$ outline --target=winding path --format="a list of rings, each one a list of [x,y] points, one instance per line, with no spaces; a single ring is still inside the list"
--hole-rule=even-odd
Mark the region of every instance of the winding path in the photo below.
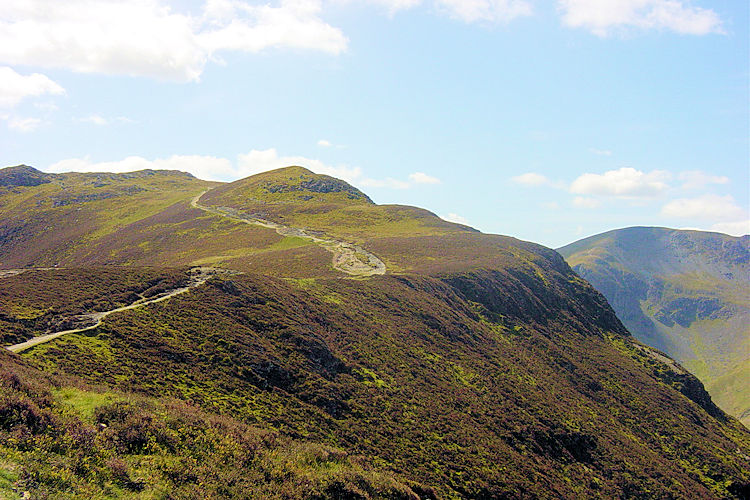
[[[89,313],[78,317],[96,322],[89,326],[56,332],[35,337],[27,341],[17,344],[4,347],[9,351],[19,353],[37,345],[48,342],[64,335],[92,330],[100,326],[105,318],[114,313],[135,309],[166,300],[203,284],[212,276],[223,271],[213,268],[195,268],[191,270],[191,278],[187,286],[168,291],[149,298],[142,298],[132,304],[104,312]]]
[[[385,274],[386,266],[378,257],[357,245],[330,238],[323,238],[309,234],[303,229],[289,227],[270,221],[241,214],[236,210],[228,207],[208,207],[199,203],[202,196],[209,191],[205,191],[192,198],[191,206],[209,213],[232,219],[236,221],[259,226],[275,230],[278,234],[287,237],[298,237],[314,242],[333,254],[333,267],[337,270],[355,276],[365,277]]]
[[[248,217],[231,208],[225,207],[210,207],[199,204],[200,199],[208,191],[204,191],[191,199],[191,206],[206,212],[244,223],[274,229],[280,236],[303,238],[319,245],[333,254],[333,267],[337,270],[350,275],[361,277],[386,274],[386,266],[378,257],[357,245],[331,238],[323,238],[310,234],[303,229],[290,227],[262,219]],[[142,298],[132,304],[104,312],[91,313],[79,316],[79,319],[94,321],[90,326],[61,331],[38,336],[21,343],[4,347],[9,351],[19,353],[37,345],[45,343],[62,336],[73,333],[79,333],[95,329],[101,325],[106,317],[115,313],[139,308],[166,300],[203,284],[214,274],[227,271],[214,268],[193,268],[190,282],[187,286],[171,290],[150,298]],[[0,278],[16,275],[31,269],[0,270]]]

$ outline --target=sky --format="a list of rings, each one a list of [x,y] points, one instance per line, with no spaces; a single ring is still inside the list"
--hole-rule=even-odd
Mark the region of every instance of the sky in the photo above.
[[[639,225],[703,229],[738,235],[750,233],[750,128],[748,2],[736,0],[222,0],[3,0],[0,4],[0,166],[27,164],[47,172],[179,169],[208,180],[231,181],[269,169],[295,164],[344,179],[366,192],[375,202],[415,205],[489,233],[504,234],[554,247],[611,229]]]

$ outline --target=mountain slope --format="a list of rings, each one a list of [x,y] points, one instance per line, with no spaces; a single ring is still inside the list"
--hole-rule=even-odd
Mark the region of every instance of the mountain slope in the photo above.
[[[183,402],[166,398],[153,398],[92,387],[72,377],[53,377],[31,368],[15,357],[0,350],[0,498],[11,500],[30,498],[244,498],[251,492],[254,498],[272,499],[297,498],[305,496],[417,500],[414,490],[428,493],[415,484],[410,487],[391,474],[379,471],[361,457],[352,457],[342,450],[316,443],[291,439],[272,431],[246,425],[231,418],[208,413]]]
[[[382,277],[365,280],[282,280],[249,274],[217,279],[165,303],[114,316],[95,332],[64,337],[26,352],[23,359],[48,373],[73,374],[114,389],[182,399],[257,426],[267,426],[288,436],[343,448],[407,479],[434,488],[441,497],[492,498],[506,496],[554,494],[561,497],[645,495],[710,498],[746,484],[750,433],[715,408],[692,377],[674,370],[632,341],[611,312],[596,318],[586,312],[601,307],[597,293],[575,278],[564,265],[543,274],[550,284],[571,279],[575,296],[537,280],[518,279],[488,271],[436,279],[418,276]]]
[[[413,207],[375,205],[362,193],[343,182],[293,166],[224,185],[207,185],[187,178],[176,181],[177,201],[102,235],[88,232],[80,240],[63,235],[47,249],[65,263],[59,268],[0,277],[5,300],[40,311],[48,301],[63,316],[80,312],[57,298],[76,286],[74,277],[89,272],[87,291],[75,291],[92,302],[98,286],[116,302],[130,290],[143,294],[145,282],[155,279],[167,286],[188,270],[164,267],[209,263],[245,273],[217,276],[171,299],[110,315],[94,330],[68,334],[7,359],[24,369],[120,394],[132,392],[159,407],[159,398],[169,397],[277,434],[293,442],[342,450],[350,459],[320,464],[331,475],[315,476],[325,486],[341,467],[350,479],[363,475],[359,498],[395,497],[447,498],[630,497],[715,498],[747,496],[750,485],[750,432],[715,406],[699,381],[669,358],[633,339],[604,299],[553,250],[513,238],[482,234]],[[330,253],[319,244],[244,221],[258,219],[361,247],[386,263],[387,274],[355,279],[337,269]],[[165,474],[178,483],[190,470],[191,440],[184,447],[165,450],[181,467],[151,470],[143,486],[153,492]],[[42,240],[36,225],[13,233],[20,243],[0,248],[2,258],[27,265],[43,265],[45,258],[24,255],[24,246]],[[272,478],[288,478],[292,498],[305,496],[293,488],[311,463],[284,459],[256,464]],[[1,436],[25,479],[45,473],[12,439],[14,426]],[[81,198],[75,205],[104,221],[134,200],[123,194],[102,205]],[[53,179],[46,183],[12,187],[9,195],[42,200]],[[52,227],[58,213],[42,205],[32,215]],[[128,427],[128,436],[148,442],[149,428]],[[90,481],[81,469],[70,468],[71,485]],[[7,320],[18,320],[24,309],[15,305]],[[154,173],[155,184],[172,177],[167,173]],[[232,478],[233,461],[220,472]],[[215,213],[190,206],[195,200]],[[128,183],[131,179],[114,177],[112,183]],[[28,286],[31,276],[45,286]],[[34,334],[35,323],[19,334]]]
[[[750,282],[750,237],[737,238],[717,233],[638,227],[607,232],[573,243],[559,250],[573,268],[605,295],[625,325],[638,339],[669,354],[701,379],[720,406],[750,425]]]

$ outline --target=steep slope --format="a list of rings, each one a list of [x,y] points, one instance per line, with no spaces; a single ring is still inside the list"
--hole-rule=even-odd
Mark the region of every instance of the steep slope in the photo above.
[[[738,238],[716,233],[674,230],[663,228],[635,227],[608,232],[573,243],[558,250],[575,270],[605,295],[627,328],[640,340],[665,352],[698,376],[706,385],[718,405],[750,425],[750,236]]]
[[[715,406],[699,381],[670,359],[633,339],[598,292],[573,272],[556,251],[508,237],[482,234],[413,207],[375,205],[362,193],[343,182],[293,166],[219,186],[179,183],[177,202],[102,235],[60,239],[48,252],[66,257],[65,265],[110,264],[86,269],[92,276],[116,263],[161,266],[210,264],[246,272],[232,276],[219,276],[168,300],[109,316],[96,329],[64,336],[12,357],[16,364],[64,379],[72,375],[111,392],[133,391],[143,398],[169,397],[279,434],[283,439],[340,449],[364,462],[322,460],[323,471],[365,475],[359,499],[414,494],[422,498],[648,497],[713,498],[746,496],[750,485],[750,432]],[[262,220],[318,237],[357,245],[386,263],[387,274],[355,279],[337,269],[326,248],[246,221]],[[25,276],[47,276],[44,288],[6,286],[8,301],[38,303],[52,290],[69,290],[77,269],[38,270]],[[267,465],[278,449],[257,466],[270,478],[287,478],[292,488],[307,473],[297,460],[281,458],[282,465]],[[10,194],[43,199],[49,183],[13,187]],[[29,265],[42,265],[44,258],[26,258],[20,243],[2,255]],[[201,436],[167,457],[188,465]],[[106,220],[108,205],[78,200],[76,206]],[[123,274],[122,281],[89,279],[118,295],[131,280]],[[179,485],[186,467],[152,472]],[[149,428],[134,427],[126,435],[148,442]],[[111,197],[111,212],[117,215],[129,197]],[[45,470],[28,456],[24,466],[33,475]],[[57,212],[41,209],[34,216],[52,221]],[[35,242],[39,236],[22,228],[18,233]],[[326,474],[315,484],[330,484]],[[343,496],[329,490],[322,497]],[[290,497],[305,496],[295,489]]]
[[[172,399],[147,397],[96,388],[70,377],[52,377],[31,368],[17,358],[0,350],[0,498],[11,500],[30,498],[244,498],[252,491],[253,498],[272,499],[311,497],[325,497],[417,500],[414,490],[391,474],[379,472],[361,457],[352,457],[342,450],[311,442],[301,442],[272,431],[249,426],[228,417],[207,413],[192,405]],[[412,484],[417,492],[429,491]]]
[[[339,447],[405,479],[434,489],[440,497],[480,498],[554,496],[566,498],[652,495],[705,499],[740,492],[749,483],[750,433],[715,407],[695,379],[631,339],[598,294],[558,259],[541,266],[539,275],[488,270],[449,275],[440,279],[415,275],[387,276],[361,280],[321,279],[284,280],[249,274],[215,279],[165,303],[111,317],[97,331],[67,336],[24,352],[24,360],[46,372],[75,375],[118,391],[135,391],[148,397],[170,396],[257,426],[274,429],[289,437]]]

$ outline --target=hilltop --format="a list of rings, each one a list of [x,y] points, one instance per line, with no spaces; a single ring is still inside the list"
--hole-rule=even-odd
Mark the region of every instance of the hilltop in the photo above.
[[[667,353],[699,377],[720,406],[750,425],[750,297],[750,236],[734,237],[718,233],[643,227],[634,227],[602,233],[558,249],[573,268],[605,295],[627,328],[640,340]]]
[[[113,309],[184,285],[191,267],[208,265],[226,270],[170,299],[111,314],[95,329],[68,334],[13,355],[3,353],[0,408],[0,493],[24,487],[39,495],[64,496],[73,492],[149,498],[178,487],[197,496],[257,497],[320,498],[467,498],[604,497],[743,498],[750,487],[750,431],[716,407],[698,380],[665,355],[633,339],[602,295],[577,275],[555,250],[504,236],[482,234],[415,207],[374,204],[364,193],[337,179],[292,166],[227,184],[209,183],[172,172],[109,174],[106,186],[96,187],[98,174],[56,174],[45,183],[0,189],[0,229],[8,244],[0,246],[0,267],[59,267],[0,273],[1,323],[12,330],[6,341],[15,343],[44,334],[77,316]],[[363,249],[352,256],[373,256],[385,265],[383,274],[348,274],[327,246],[331,242]],[[63,206],[53,202],[63,194],[75,200]],[[84,196],[98,192],[115,193],[105,199]],[[68,226],[76,216],[81,223],[74,234]],[[93,454],[85,453],[87,439],[96,445]]]

